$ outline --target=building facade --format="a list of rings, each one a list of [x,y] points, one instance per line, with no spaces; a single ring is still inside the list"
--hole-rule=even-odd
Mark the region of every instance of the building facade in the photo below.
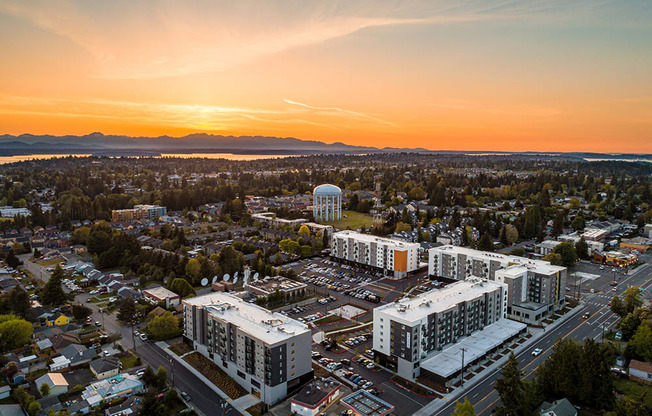
[[[161,217],[167,215],[167,209],[166,207],[151,205],[135,205],[133,209],[116,210],[112,210],[112,221],[146,220],[153,220]]]
[[[331,242],[331,256],[336,259],[350,262],[369,267],[375,270],[398,279],[406,277],[408,273],[415,271],[418,267],[419,263],[418,251],[420,246],[418,243],[411,243],[347,230],[334,233]]]
[[[507,288],[505,284],[479,279],[470,279],[454,283],[441,289],[435,289],[408,300],[392,303],[375,308],[373,312],[373,350],[385,366],[393,367],[401,377],[412,380],[420,374],[419,363],[427,358],[429,353],[441,350],[447,346],[506,317],[507,305]]]
[[[227,293],[217,292],[183,301],[184,313],[184,337],[192,343],[194,349],[211,360],[248,391],[258,397],[267,404],[273,404],[284,398],[290,392],[300,387],[313,378],[313,372],[311,362],[311,332],[306,325],[279,313],[274,313],[256,305],[245,302],[240,298]]]
[[[429,275],[459,280],[463,280],[473,277],[478,277],[507,284],[509,290],[507,314],[510,318],[527,323],[536,323],[565,306],[565,291],[567,272],[566,267],[554,266],[546,261],[506,255],[498,253],[486,252],[455,246],[443,246],[429,250]]]
[[[142,294],[145,300],[155,305],[164,300],[166,308],[170,308],[172,306],[178,306],[180,303],[180,296],[177,294],[161,286],[143,290]]]
[[[337,221],[342,219],[342,192],[340,188],[331,184],[323,184],[314,188],[313,193],[313,215],[316,221]]]

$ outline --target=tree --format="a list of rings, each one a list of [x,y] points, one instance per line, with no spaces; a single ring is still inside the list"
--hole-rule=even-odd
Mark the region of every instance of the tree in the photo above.
[[[197,294],[196,293],[193,287],[189,284],[187,280],[180,278],[174,278],[176,279],[171,279],[169,285],[168,283],[168,288],[183,298],[190,296]]]
[[[393,231],[396,233],[407,232],[411,232],[412,230],[411,224],[400,221],[399,221],[396,226],[395,230]]]
[[[154,339],[161,340],[165,340],[179,335],[179,326],[177,318],[173,316],[171,312],[167,311],[159,316],[154,317],[148,324],[147,328],[150,336]]]
[[[454,416],[475,416],[474,406],[469,402],[468,397],[464,397],[464,401],[458,401],[455,406],[453,413]]]
[[[198,259],[194,258],[188,261],[185,268],[185,272],[188,279],[194,283],[198,283],[201,279],[201,265]]]
[[[556,253],[552,252],[554,253],[550,253],[542,258],[542,260],[550,262],[551,265],[561,266],[562,264],[562,258],[560,254]]]
[[[30,416],[34,416],[38,414],[41,409],[42,408],[40,403],[36,401],[32,401],[27,407],[27,411]]]
[[[624,303],[626,312],[629,313],[633,312],[634,310],[642,305],[641,294],[640,287],[631,287],[626,289],[623,295]]]
[[[587,337],[584,341],[582,348],[582,355],[579,367],[579,399],[584,403],[600,409],[611,409],[614,402],[614,376],[611,369],[615,359],[613,350],[610,344],[598,343],[593,338]]]
[[[514,226],[510,224],[505,224],[504,227],[505,243],[506,241],[507,245],[511,245],[515,243],[518,239],[519,235],[518,231]]]
[[[494,246],[493,241],[490,236],[489,233],[483,233],[479,240],[478,245],[478,250],[485,251],[494,251]]]
[[[575,244],[575,248],[577,255],[578,259],[587,259],[589,258],[589,254],[588,250],[589,250],[588,244],[584,238],[585,237],[581,237],[579,241]]]
[[[31,319],[32,310],[31,301],[28,294],[19,286],[14,286],[0,298],[0,301],[3,305],[3,309],[8,311],[12,314],[16,315],[24,319]]]
[[[64,277],[64,273],[59,263],[55,268],[48,281],[43,288],[40,295],[41,303],[47,307],[59,306],[65,303],[67,299],[67,297],[63,289],[61,284]]]
[[[132,325],[136,321],[137,317],[137,312],[135,303],[133,298],[129,297],[124,299],[119,308],[117,318],[124,323],[128,325]]]
[[[516,247],[511,250],[510,249],[509,255],[516,256],[524,257],[526,253],[525,249],[522,247]]]
[[[561,257],[561,265],[565,267],[570,267],[574,265],[577,260],[577,255],[575,250],[575,246],[569,242],[562,242],[553,249],[553,253],[558,253]]]
[[[298,232],[299,235],[304,237],[305,238],[311,237],[310,236],[310,231],[309,227],[305,225],[301,225]]]
[[[40,386],[39,390],[43,398],[49,395],[50,393],[50,387],[48,383],[44,383]]]
[[[27,344],[31,338],[33,331],[32,324],[13,315],[0,315],[0,351],[3,352],[21,347]]]
[[[638,327],[634,335],[628,343],[624,354],[629,357],[633,357],[640,360],[647,361],[652,361],[652,328],[650,322],[646,321]]]
[[[622,339],[625,341],[629,341],[634,335],[641,324],[648,319],[648,313],[647,309],[643,308],[638,308],[631,312],[620,321],[617,326],[622,332]]]
[[[622,318],[627,315],[627,311],[625,305],[620,297],[621,296],[615,295],[612,299],[610,308],[612,312]]]
[[[572,229],[577,231],[582,230],[585,228],[585,221],[582,215],[577,215],[573,220],[570,225]]]
[[[500,370],[501,378],[495,381],[495,390],[499,393],[502,403],[501,407],[496,408],[496,414],[501,416],[518,415],[530,415],[536,404],[536,396],[534,393],[534,388],[531,382],[522,379],[523,375],[522,371],[518,369],[518,360],[512,351],[505,366]]]
[[[14,248],[10,249],[7,255],[5,260],[8,266],[15,269],[16,268],[22,263],[16,256],[14,250],[12,249]]]
[[[72,312],[73,316],[76,321],[81,322],[85,321],[92,313],[92,310],[88,307],[84,305],[80,304],[76,304],[72,306]]]

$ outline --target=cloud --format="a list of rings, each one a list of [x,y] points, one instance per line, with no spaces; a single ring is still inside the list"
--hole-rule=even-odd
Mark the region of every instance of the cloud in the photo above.
[[[314,106],[299,102],[287,99],[283,99],[283,101],[289,104],[302,107],[308,109],[313,110],[317,110],[329,112],[341,113],[358,118],[365,119],[392,126],[396,126],[394,123],[384,120],[383,119],[358,112],[344,109],[337,107],[322,107]]]
[[[174,0],[115,0],[107,3],[83,0],[54,1],[48,0],[0,0],[0,12],[28,21],[38,27],[68,39],[87,51],[95,58],[97,69],[94,75],[101,78],[124,79],[148,79],[227,70],[268,55],[298,47],[317,44],[371,27],[411,24],[443,24],[491,19],[519,18],[545,13],[557,12],[559,6],[565,3],[561,0],[523,4],[514,0],[490,2],[475,0],[461,2],[441,0],[417,0],[402,2],[375,0],[328,0],[316,1],[294,0],[240,0],[236,1],[200,0],[181,2]]]

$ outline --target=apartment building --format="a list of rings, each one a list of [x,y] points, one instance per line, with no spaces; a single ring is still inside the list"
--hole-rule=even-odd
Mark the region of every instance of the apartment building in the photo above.
[[[165,207],[153,205],[135,205],[132,209],[112,210],[112,221],[146,220],[153,220],[161,217],[167,215],[167,208]]]
[[[334,233],[332,237],[331,255],[334,259],[346,261],[371,268],[398,279],[406,277],[408,273],[415,271],[419,263],[418,252],[420,245],[416,243],[410,243],[398,240],[369,235],[347,230]]]
[[[274,313],[256,305],[245,302],[239,297],[226,293],[216,292],[183,301],[184,315],[184,337],[192,343],[194,349],[210,359],[247,390],[269,405],[275,403],[313,378],[311,363],[311,332],[306,325],[279,313]]]
[[[502,283],[475,278],[453,283],[441,289],[435,289],[410,299],[406,299],[375,308],[373,314],[373,349],[381,364],[396,370],[401,377],[412,380],[420,374],[420,364],[448,346],[455,344],[477,332],[506,320],[507,306],[507,286]]]
[[[429,275],[461,280],[477,277],[504,283],[508,286],[509,293],[508,298],[507,315],[513,319],[528,323],[537,323],[565,305],[565,291],[567,272],[566,267],[554,266],[546,261],[475,250],[463,247],[451,246],[442,246],[429,250]]]

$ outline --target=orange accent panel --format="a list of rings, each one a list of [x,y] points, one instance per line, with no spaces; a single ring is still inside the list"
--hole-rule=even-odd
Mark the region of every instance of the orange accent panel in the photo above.
[[[394,250],[394,271],[403,272],[407,271],[407,251],[400,251]]]

